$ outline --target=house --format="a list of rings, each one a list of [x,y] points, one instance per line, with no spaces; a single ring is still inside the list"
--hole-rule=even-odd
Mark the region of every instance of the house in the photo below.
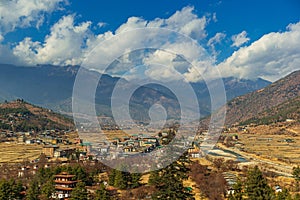
[[[74,179],[75,175],[71,175],[66,172],[63,172],[59,174],[54,176],[55,189],[55,193],[52,196],[52,198],[65,199],[71,197],[71,193],[74,188],[75,188],[76,184],[79,181],[75,180]]]
[[[45,155],[46,157],[50,157],[50,158],[54,157],[54,153],[57,148],[58,150],[58,146],[54,145],[47,145],[45,146],[44,146],[42,151]]]
[[[33,139],[29,139],[25,141],[25,144],[33,144],[34,142],[34,140]]]
[[[68,148],[66,149],[59,149],[55,150],[54,155],[54,157],[59,158],[64,157],[68,157],[72,155],[73,154],[75,154],[76,150],[76,148]]]
[[[18,143],[24,143],[26,139],[24,135],[22,135],[18,137]]]
[[[275,187],[275,191],[276,193],[281,192],[282,192],[282,190],[280,186],[276,185]]]

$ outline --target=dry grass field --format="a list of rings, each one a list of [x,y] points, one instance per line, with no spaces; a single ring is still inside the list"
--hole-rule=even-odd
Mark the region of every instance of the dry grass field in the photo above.
[[[239,134],[239,140],[243,145],[244,150],[249,153],[254,154],[262,158],[270,159],[270,160],[282,162],[295,165],[300,165],[300,137],[299,126],[289,127],[288,128],[282,127],[263,126],[254,127],[249,129],[249,133],[245,133]]]
[[[29,144],[31,145],[13,143],[13,142],[10,143],[6,142],[2,142],[4,143],[0,143],[0,163],[18,162],[29,161],[33,160],[37,158],[38,158],[42,151],[42,145],[37,145]]]

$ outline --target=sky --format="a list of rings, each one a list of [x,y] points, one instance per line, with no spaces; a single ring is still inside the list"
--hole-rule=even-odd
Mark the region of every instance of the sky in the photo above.
[[[254,0],[184,0],[154,0],[150,1],[122,0],[101,1],[97,0],[80,1],[66,0],[0,0],[0,63],[28,66],[34,66],[38,64],[67,65],[83,65],[88,63],[98,70],[104,72],[104,67],[108,62],[102,61],[113,56],[121,56],[121,62],[109,71],[112,75],[119,75],[121,70],[126,72],[128,78],[142,73],[150,77],[158,77],[170,80],[174,79],[174,70],[180,71],[188,81],[195,82],[201,79],[196,72],[213,79],[217,76],[215,70],[217,69],[222,77],[232,77],[252,79],[261,78],[274,81],[300,68],[300,2],[296,0],[279,0],[275,1],[267,0],[262,1]],[[132,65],[137,63],[149,66],[153,63],[168,66],[162,69],[158,67],[148,67],[143,71],[132,69]],[[150,54],[133,51],[141,46],[158,48]],[[123,37],[118,41],[103,46],[103,42],[112,38],[116,41],[117,36]],[[185,62],[180,61],[179,57],[184,57],[191,65],[187,66]],[[148,28],[157,28],[162,29],[152,33]],[[178,33],[176,37],[172,36],[172,31]],[[144,29],[147,31],[134,31],[137,29]],[[187,38],[181,38],[182,33]]]

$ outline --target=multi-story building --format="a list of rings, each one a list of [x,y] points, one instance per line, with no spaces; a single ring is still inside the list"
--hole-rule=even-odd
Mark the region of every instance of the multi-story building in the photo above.
[[[55,195],[54,193],[53,198],[63,199],[67,199],[70,198],[72,190],[75,188],[76,184],[79,181],[75,180],[74,179],[75,175],[71,175],[66,172],[63,172],[59,174],[54,176],[55,180],[54,179],[55,187]]]

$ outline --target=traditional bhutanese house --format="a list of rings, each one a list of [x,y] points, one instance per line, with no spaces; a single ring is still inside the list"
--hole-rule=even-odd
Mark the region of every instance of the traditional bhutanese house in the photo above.
[[[133,150],[133,146],[127,146],[123,148],[123,151],[126,152],[132,152]]]
[[[50,157],[50,158],[54,157],[54,153],[57,148],[58,150],[58,146],[54,145],[47,145],[43,147],[43,153],[44,153],[46,157]]]
[[[53,198],[63,199],[67,199],[71,197],[71,193],[74,188],[75,188],[76,184],[79,181],[74,180],[75,175],[71,175],[66,172],[63,172],[59,174],[54,176],[55,190],[55,194],[52,195]]]

